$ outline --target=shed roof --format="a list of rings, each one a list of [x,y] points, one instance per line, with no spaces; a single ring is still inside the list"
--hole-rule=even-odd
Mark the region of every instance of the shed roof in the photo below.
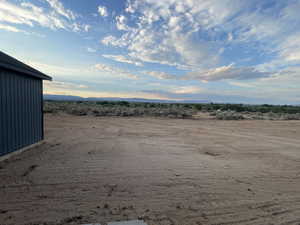
[[[52,78],[33,68],[8,55],[0,51],[0,68],[4,68],[10,70],[11,70],[25,74],[39,79],[48,80],[52,80]]]

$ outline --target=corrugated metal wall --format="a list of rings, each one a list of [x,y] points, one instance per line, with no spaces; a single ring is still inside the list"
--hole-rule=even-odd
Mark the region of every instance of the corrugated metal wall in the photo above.
[[[29,76],[25,76],[11,71],[0,69],[0,156],[14,151],[37,142],[43,139],[43,129],[42,100],[42,80],[33,78]]]

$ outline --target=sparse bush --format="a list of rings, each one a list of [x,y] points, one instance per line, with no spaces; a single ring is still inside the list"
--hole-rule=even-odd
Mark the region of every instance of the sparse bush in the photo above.
[[[244,116],[240,114],[233,111],[217,111],[216,115],[216,119],[223,120],[241,120],[245,119]]]
[[[86,115],[101,116],[119,116],[123,117],[142,116],[162,117],[177,118],[191,118],[196,110],[190,109],[193,107],[184,107],[179,104],[172,104],[140,103],[118,102],[56,102],[52,101],[50,102],[46,101],[44,105],[44,112],[47,113],[62,112],[73,115],[82,116]]]
[[[203,112],[209,112],[210,115],[220,120],[240,120],[244,119],[263,120],[300,120],[300,106],[284,106],[262,105],[223,104],[216,104],[212,103],[208,104],[191,104],[169,103],[152,103],[130,102],[122,101],[118,102],[108,101],[95,102],[89,101],[79,101],[75,102],[69,101],[45,101],[44,106],[44,113],[66,113],[81,116],[87,115],[100,116],[114,116],[127,117],[140,116],[138,117],[146,116],[157,117],[180,118],[191,118],[200,111]]]
[[[296,113],[298,114],[282,114],[280,118],[282,120],[300,120],[300,113]]]

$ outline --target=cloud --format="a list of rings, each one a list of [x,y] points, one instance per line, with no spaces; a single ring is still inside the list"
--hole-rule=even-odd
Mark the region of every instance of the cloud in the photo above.
[[[203,89],[199,87],[195,86],[182,86],[184,87],[179,87],[172,91],[172,93],[179,94],[193,94],[200,93]]]
[[[258,97],[254,96],[250,96],[240,95],[237,93],[225,93],[211,92],[207,90],[204,89],[197,93],[175,93],[172,91],[168,91],[148,90],[144,90],[145,93],[152,94],[156,94],[160,95],[165,98],[179,101],[192,102],[200,102],[205,103],[209,102],[220,103],[244,103],[251,104],[268,103],[273,104],[271,103],[281,102],[279,101],[271,101],[266,98],[265,99],[262,95]]]
[[[75,20],[76,16],[75,15],[71,10],[65,9],[62,3],[57,0],[46,0],[49,4],[55,11],[56,12],[61,15],[65,17],[70,20]]]
[[[41,62],[33,61],[26,61],[27,64],[39,70],[44,73],[49,74],[47,75],[54,76],[61,75],[65,76],[77,74],[83,74],[81,73],[85,72],[89,71],[81,68],[63,65],[54,65]]]
[[[53,81],[49,82],[51,81],[45,81],[44,84],[45,85],[45,89],[49,90],[50,89],[57,89],[55,90],[60,89],[85,89],[90,88],[87,85],[79,84],[68,82]]]
[[[103,17],[107,17],[109,15],[106,7],[104,6],[98,6],[98,11],[99,15]]]
[[[227,66],[219,67],[217,68],[204,71],[195,72],[191,72],[182,78],[184,79],[191,80],[210,81],[214,81],[230,79],[241,80],[248,80],[261,78],[273,76],[274,74],[275,73],[258,71],[256,68],[252,67],[242,67],[238,68],[233,66],[234,65],[231,65]]]
[[[159,94],[164,97],[169,99],[173,99],[189,101],[217,102],[228,103],[238,103],[261,104],[298,104],[300,100],[299,87],[294,89],[288,88],[278,88],[275,84],[279,85],[280,84],[274,81],[269,85],[263,85],[259,86],[257,82],[249,83],[253,86],[250,88],[241,87],[237,88],[231,87],[227,89],[215,89],[200,87],[195,86],[195,90],[192,85],[190,88],[187,86],[180,86],[173,88],[165,88],[162,90],[152,89],[144,90],[145,93]]]
[[[126,31],[130,30],[129,26],[126,25],[127,19],[124,15],[119,15],[121,16],[117,16],[116,19],[116,26],[118,30],[122,30]]]
[[[6,25],[4,24],[0,24],[0,29],[12,32],[25,32],[13,26]]]
[[[131,59],[122,55],[102,55],[103,57],[111,59],[115,61],[120,62],[131,64],[133,64],[137,66],[143,66],[143,64],[141,62],[134,60]]]
[[[137,80],[141,78],[139,76],[126,70],[116,67],[112,67],[112,66],[100,63],[93,65],[89,66],[67,65],[58,65],[48,64],[43,62],[29,61],[25,61],[25,63],[40,71],[53,77],[54,80],[63,78],[73,79],[79,81],[84,81],[88,80],[94,82],[103,78],[108,78],[109,80],[120,79],[124,79]]]
[[[130,57],[146,63],[156,63],[174,67],[178,69],[194,71],[207,71],[199,75],[207,80],[211,80],[213,76],[206,77],[206,74],[213,73],[214,69],[233,62],[237,65],[227,70],[228,76],[217,71],[214,76],[219,75],[225,79],[245,79],[249,75],[249,79],[270,76],[267,72],[258,70],[257,61],[261,61],[272,64],[272,60],[283,60],[286,66],[294,63],[299,63],[300,53],[300,34],[297,29],[300,25],[300,21],[297,16],[297,9],[300,9],[300,3],[294,0],[280,1],[274,1],[269,6],[258,0],[248,1],[225,0],[221,1],[217,0],[203,1],[194,0],[184,1],[167,0],[163,1],[146,0],[148,1],[128,0],[125,12],[115,17],[115,26],[120,31],[120,35],[108,35],[102,39],[102,44],[125,49]],[[237,54],[237,49],[241,50]],[[237,75],[243,73],[245,75]]]
[[[125,41],[122,39],[123,38],[119,39],[111,35],[107,36],[101,40],[101,43],[108,46],[110,45],[120,47],[125,47],[126,45],[127,44],[123,42]]]
[[[93,48],[89,47],[88,46],[86,50],[90,53],[95,53],[97,50]]]
[[[91,26],[86,24],[84,25],[82,25],[83,30],[86,32],[88,32],[91,28]]]
[[[124,79],[132,79],[136,80],[140,77],[128,71],[115,67],[114,67],[99,63],[99,64],[94,65],[94,68],[95,70],[103,72],[109,75],[110,76],[117,78]]]
[[[23,33],[27,35],[31,35],[43,38],[45,37],[44,35],[34,32],[29,32],[18,28],[14,26],[3,24],[0,23],[0,30],[3,30],[11,32],[19,33]]]
[[[286,61],[292,63],[290,62],[300,63],[300,32],[298,32],[294,34],[287,37],[286,40],[279,44],[278,49],[280,58],[285,60]]]
[[[180,76],[172,75],[164,72],[154,71],[147,71],[143,73],[159,79],[164,80],[198,80],[203,82],[207,82],[225,80],[250,80],[262,78],[270,77],[277,74],[276,72],[266,72],[260,71],[253,67],[235,67],[232,65],[227,65],[229,66],[224,66],[212,69],[206,70],[195,71],[189,72]]]
[[[156,71],[144,71],[144,74],[148,75],[155,78],[162,80],[171,79],[179,79],[175,76],[164,72]]]
[[[2,0],[0,3],[0,21],[11,24],[21,24],[26,25],[30,27],[34,27],[36,25],[49,28],[54,30],[61,29],[78,32],[79,31],[88,31],[90,25],[81,24],[76,21],[76,15],[71,10],[65,9],[61,2],[57,0],[46,0],[51,8],[43,8],[28,2],[22,2],[19,4],[15,4],[11,3],[6,0]]]
[[[233,86],[241,87],[246,88],[253,88],[256,86],[251,84],[246,83],[233,81],[229,81],[228,83]]]
[[[217,3],[220,1],[207,1],[199,3],[199,1],[177,1],[169,0],[161,2],[157,1],[129,1],[126,10],[129,13],[135,13],[141,15],[136,19],[130,20],[122,14],[116,17],[116,28],[125,32],[120,38],[108,36],[103,39],[102,43],[118,47],[126,48],[129,52],[130,56],[145,62],[165,64],[170,66],[174,66],[180,69],[193,68],[208,68],[218,63],[221,52],[222,45],[215,41],[216,37],[217,29],[213,29],[212,25],[219,25],[225,18],[229,18],[231,10],[234,11],[235,7],[230,4],[224,3]],[[207,31],[208,36],[202,39],[199,33]]]
[[[85,97],[104,98],[137,98],[152,99],[156,99],[169,100],[167,97],[158,93],[149,93],[138,91],[134,92],[116,91],[102,91],[98,90],[76,89],[71,89],[62,87],[60,88],[53,88],[49,87],[49,88],[46,87],[44,91],[46,93],[44,94],[63,95],[68,95]]]

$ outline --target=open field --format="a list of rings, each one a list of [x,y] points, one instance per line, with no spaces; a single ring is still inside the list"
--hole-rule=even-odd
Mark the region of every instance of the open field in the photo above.
[[[70,116],[72,115],[47,114],[45,118],[46,139],[43,144],[0,164],[0,225],[17,224],[77,224],[142,218],[150,225],[229,225],[233,224],[254,225],[261,224],[300,225],[300,121],[284,121],[254,120],[228,121],[204,119],[173,119],[167,118]]]

